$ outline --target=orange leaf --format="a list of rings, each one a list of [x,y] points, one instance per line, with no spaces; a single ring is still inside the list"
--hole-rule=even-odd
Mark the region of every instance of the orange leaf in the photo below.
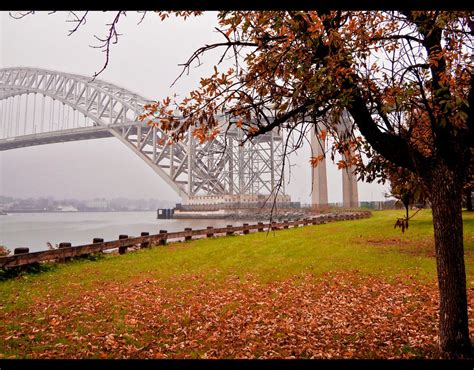
[[[316,167],[320,162],[324,160],[325,156],[323,155],[318,155],[320,156],[311,157],[310,159],[310,163],[312,167]]]

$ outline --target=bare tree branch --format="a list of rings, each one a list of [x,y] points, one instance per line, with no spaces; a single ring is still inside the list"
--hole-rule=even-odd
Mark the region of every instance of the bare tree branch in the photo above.
[[[105,38],[100,38],[95,35],[95,38],[102,42],[102,44],[98,46],[92,46],[90,47],[105,49],[102,51],[106,53],[106,58],[104,64],[102,68],[99,72],[95,72],[91,81],[94,81],[96,77],[102,73],[107,67],[109,62],[110,50],[111,44],[116,44],[120,35],[117,31],[116,27],[122,14],[123,15],[127,14],[123,11],[119,11],[116,15],[111,24],[107,24],[110,26],[108,34]]]
[[[183,66],[183,70],[170,86],[173,87],[176,82],[181,78],[185,71],[189,71],[189,68],[193,61],[198,60],[199,62],[199,57],[209,50],[220,47],[224,46],[228,48],[236,46],[249,46],[258,47],[257,43],[237,41],[227,41],[229,42],[217,43],[203,46],[196,50],[186,62],[178,65]]]
[[[147,13],[147,11],[143,11],[143,14],[140,20],[137,24],[138,25],[140,25],[143,21]],[[137,12],[140,13],[140,12],[141,11]]]
[[[77,22],[77,24],[73,29],[69,30],[69,32],[68,36],[70,36],[77,31],[80,26],[84,24],[85,26],[86,22],[86,18],[89,12],[90,11],[85,11],[82,17],[80,18],[74,13],[76,12],[71,11],[70,14],[72,14],[77,19],[66,21],[67,22]]]
[[[25,12],[19,12],[19,15],[17,16],[13,15],[12,12],[9,12],[9,16],[15,19],[21,19],[29,15],[31,15],[35,13],[34,11],[29,11]]]

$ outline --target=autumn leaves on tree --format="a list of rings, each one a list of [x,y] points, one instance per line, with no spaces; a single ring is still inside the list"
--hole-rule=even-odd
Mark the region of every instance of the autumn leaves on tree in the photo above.
[[[229,53],[235,60],[234,67],[222,73],[217,69],[182,101],[163,100],[150,105],[142,118],[168,131],[173,139],[179,139],[191,126],[195,136],[204,141],[212,138],[220,129],[218,115],[225,114],[246,134],[246,140],[276,128],[285,129],[290,137],[294,134],[303,135],[311,126],[319,123],[334,140],[332,152],[355,153],[347,158],[357,169],[359,176],[370,180],[387,176],[386,163],[401,168],[416,177],[428,191],[433,213],[440,299],[440,350],[448,356],[463,356],[472,352],[468,333],[461,205],[463,184],[470,175],[469,170],[472,159],[473,133],[473,69],[472,60],[474,23],[470,12],[416,11],[389,12],[367,11],[260,11],[256,12],[224,11],[219,13],[219,31],[223,38],[223,42],[200,47],[183,66],[188,69],[206,51],[219,47],[223,48],[221,62]],[[353,123],[350,134],[342,138],[337,133],[337,125],[343,112],[348,112]],[[182,12],[177,16],[191,16],[194,12]],[[312,162],[315,166],[321,158],[313,158]],[[162,19],[170,14],[161,12]]]

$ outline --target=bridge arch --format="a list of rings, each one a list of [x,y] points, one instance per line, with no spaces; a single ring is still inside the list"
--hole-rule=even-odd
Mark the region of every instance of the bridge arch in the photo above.
[[[152,101],[126,89],[98,79],[92,81],[89,77],[37,68],[21,67],[0,69],[0,120],[3,134],[0,138],[0,151],[29,146],[69,141],[109,137],[115,137],[142,159],[186,201],[190,198],[198,196],[250,195],[271,194],[281,173],[282,159],[278,154],[283,148],[281,136],[272,132],[259,138],[245,148],[238,146],[240,133],[236,130],[222,130],[227,131],[225,136],[220,136],[212,142],[198,144],[189,133],[183,142],[171,144],[165,132],[138,120],[138,116],[143,113],[145,105]],[[55,108],[59,112],[63,103],[63,119],[65,114],[65,107],[81,113],[88,123],[78,128],[69,122],[61,122],[61,130],[50,125],[46,127],[42,124],[45,117],[38,117],[39,113],[33,110],[32,118],[27,104],[30,100],[36,106],[38,100],[44,105],[47,98],[52,99],[47,108],[54,118]],[[15,122],[13,107],[19,112],[24,109],[24,132],[20,136],[18,132],[19,122]],[[26,95],[26,103],[21,106],[21,97]],[[30,131],[26,130],[27,122],[32,122]],[[38,129],[36,123],[39,119],[42,123]],[[16,127],[15,133],[8,128]],[[16,120],[21,116],[18,112]],[[54,106],[58,101],[59,107]]]

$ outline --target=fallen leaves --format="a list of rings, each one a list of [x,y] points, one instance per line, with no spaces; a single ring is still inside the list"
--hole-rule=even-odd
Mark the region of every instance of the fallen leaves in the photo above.
[[[412,279],[399,279],[390,283],[374,277],[364,277],[355,272],[331,274],[316,278],[309,274],[284,281],[261,283],[249,276],[244,279],[230,276],[225,280],[202,279],[198,276],[179,276],[173,285],[166,286],[157,280],[109,283],[86,290],[74,299],[55,300],[47,297],[31,303],[30,307],[0,315],[0,352],[4,357],[14,354],[30,358],[415,358],[437,358],[437,286],[424,285]],[[474,292],[470,289],[468,302],[472,305]],[[472,317],[469,324],[474,325]]]

